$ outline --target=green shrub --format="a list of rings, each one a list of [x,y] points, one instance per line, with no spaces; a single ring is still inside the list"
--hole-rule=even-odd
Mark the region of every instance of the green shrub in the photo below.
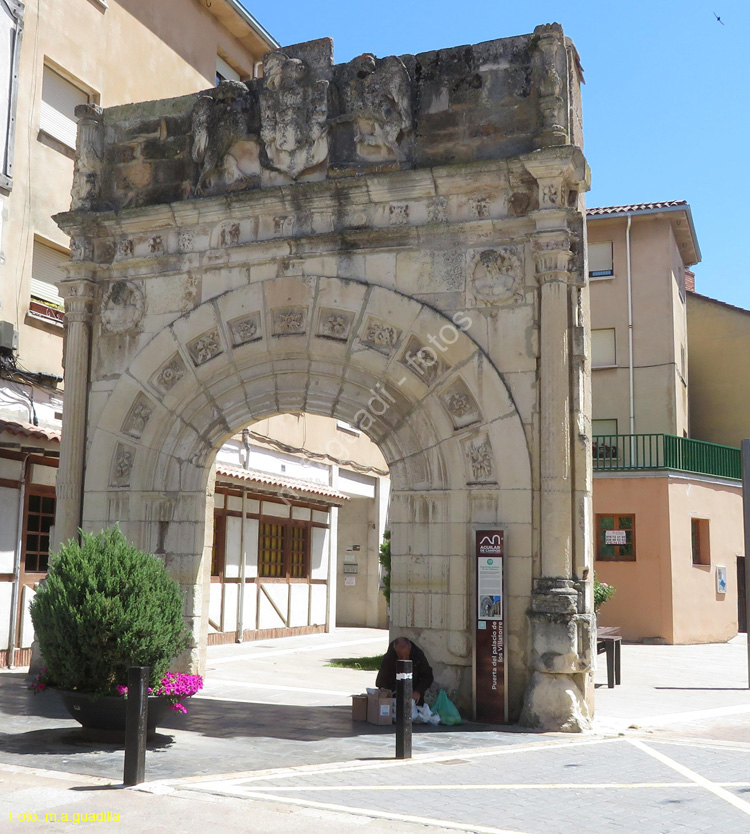
[[[387,604],[390,605],[391,583],[391,553],[390,530],[385,530],[383,534],[383,541],[380,546],[379,559],[380,564],[383,568],[382,578],[383,584],[383,591]]]
[[[190,644],[192,636],[185,626],[182,614],[183,596],[178,584],[170,578],[162,562],[154,556],[138,550],[128,542],[117,526],[97,534],[82,534],[81,545],[71,539],[51,559],[48,577],[31,604],[31,616],[50,681],[59,687],[103,694],[127,683],[127,669],[131,666],[150,666],[150,686],[156,685],[166,673],[173,659]]]

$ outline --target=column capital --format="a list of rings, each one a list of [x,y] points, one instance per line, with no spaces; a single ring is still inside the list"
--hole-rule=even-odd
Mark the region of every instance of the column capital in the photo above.
[[[559,282],[568,283],[571,278],[570,266],[573,255],[571,246],[572,242],[572,234],[566,229],[554,229],[552,230],[543,230],[532,234],[532,252],[535,263],[537,280],[542,284],[553,282]]]
[[[577,208],[579,195],[590,189],[590,170],[581,149],[572,146],[546,148],[519,157],[526,169],[537,182],[539,211],[531,213],[539,221],[539,216],[542,211],[567,212]]]
[[[88,276],[78,276],[63,280],[58,287],[60,294],[65,299],[65,316],[67,322],[75,322],[90,323],[94,308],[94,302],[96,295],[96,283]]]

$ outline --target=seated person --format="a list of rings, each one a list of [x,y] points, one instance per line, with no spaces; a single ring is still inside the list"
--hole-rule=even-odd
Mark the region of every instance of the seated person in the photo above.
[[[412,660],[412,699],[420,706],[424,704],[424,694],[433,681],[433,672],[423,651],[408,639],[402,636],[397,638],[390,644],[381,664],[376,681],[376,687],[392,690],[395,694],[396,686],[396,678],[397,660]]]

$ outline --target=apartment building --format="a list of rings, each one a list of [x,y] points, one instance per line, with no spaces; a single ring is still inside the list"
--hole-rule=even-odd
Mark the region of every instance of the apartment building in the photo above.
[[[617,593],[601,611],[600,625],[619,626],[625,639],[684,643],[728,640],[738,632],[737,561],[743,551],[742,498],[739,449],[704,441],[714,438],[703,425],[699,433],[692,431],[691,415],[700,410],[705,391],[692,389],[689,361],[694,333],[688,326],[689,267],[700,261],[700,251],[689,205],[680,201],[588,209],[587,216],[591,317],[592,424],[594,465],[594,541],[597,578],[617,587]],[[736,404],[712,402],[713,411],[734,409]]]
[[[54,522],[55,478],[63,403],[63,304],[55,286],[70,255],[68,239],[51,218],[70,206],[77,128],[76,107],[87,104],[104,106],[183,95],[213,86],[220,77],[243,81],[257,75],[263,54],[279,44],[237,0],[16,0],[0,0],[0,40],[10,48],[0,50],[0,663],[8,659],[6,649],[30,644],[21,640],[26,599],[46,571],[50,527]],[[138,160],[133,158],[128,176],[141,176]],[[157,138],[162,127],[156,119],[152,131]]]

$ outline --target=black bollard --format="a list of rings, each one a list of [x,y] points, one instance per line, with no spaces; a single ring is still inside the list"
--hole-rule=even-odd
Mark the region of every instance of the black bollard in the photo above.
[[[142,783],[145,779],[145,762],[147,731],[147,714],[148,708],[147,691],[150,667],[129,667],[128,672],[128,691],[126,713],[125,748],[124,763],[124,786],[132,786]]]
[[[412,694],[413,690],[412,673],[412,660],[397,660],[396,689],[396,759],[406,759],[412,757]]]

